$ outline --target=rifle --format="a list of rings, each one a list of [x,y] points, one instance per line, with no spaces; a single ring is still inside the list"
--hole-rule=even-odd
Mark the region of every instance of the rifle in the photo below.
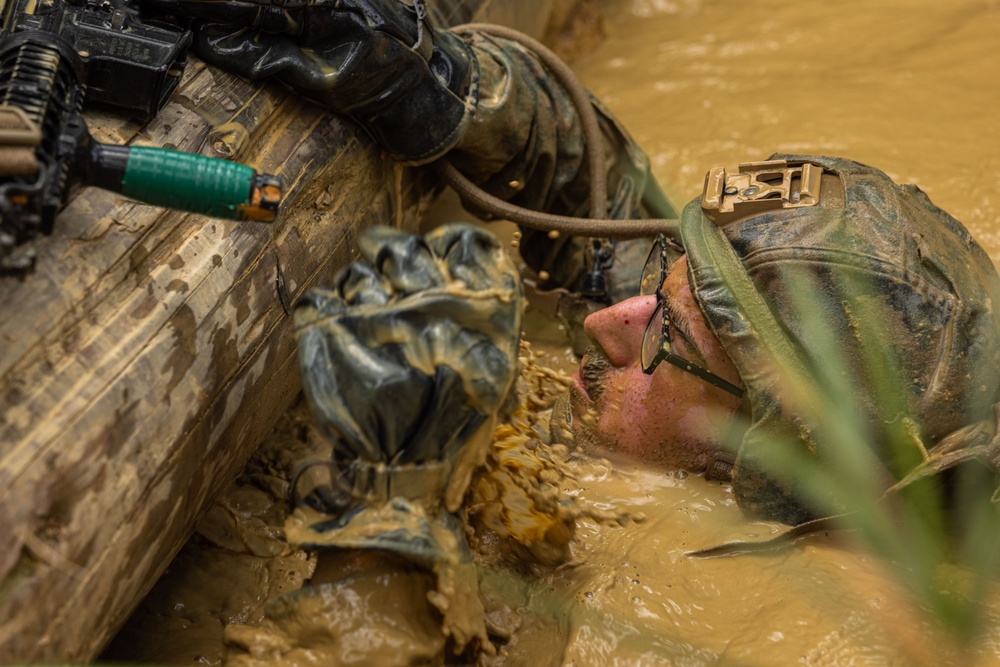
[[[152,205],[234,220],[274,221],[283,192],[278,177],[259,173],[249,167],[217,159],[159,148],[118,146],[94,141],[81,114],[84,101],[106,103],[150,118],[161,109],[178,85],[192,37],[190,31],[162,20],[144,20],[131,0],[7,0],[0,25],[0,274],[23,274],[33,269],[36,253],[29,243],[40,234],[51,234],[56,214],[74,185],[94,185]]]

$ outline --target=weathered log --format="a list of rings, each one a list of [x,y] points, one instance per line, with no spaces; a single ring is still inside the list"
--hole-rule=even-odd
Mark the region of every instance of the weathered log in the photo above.
[[[151,209],[90,192],[81,193],[59,219],[59,234],[43,247],[36,274],[3,293],[3,381],[2,529],[14,540],[2,554],[4,581],[0,632],[10,659],[86,659],[94,654],[184,540],[194,519],[221,481],[231,478],[297,390],[293,342],[286,310],[305,287],[322,281],[351,257],[355,232],[371,224],[413,225],[418,197],[399,188],[404,172],[380,157],[363,135],[279,90],[240,95],[250,87],[204,68],[179,97],[190,101],[223,88],[239,109],[263,95],[280,111],[263,127],[250,150],[237,152],[263,169],[282,173],[292,196],[278,225],[242,225]],[[188,112],[174,101],[147,130],[152,142],[195,151],[204,132],[193,133]]]
[[[40,241],[37,271],[24,279],[0,278],[0,533],[8,536],[0,555],[0,663],[93,660],[173,557],[218,489],[230,482],[300,389],[289,310],[306,288],[329,281],[337,269],[356,257],[356,233],[376,223],[413,229],[435,190],[420,170],[404,169],[384,157],[364,133],[276,84],[254,85],[196,62],[190,63],[178,93],[148,126],[107,114],[88,114],[93,134],[102,141],[163,146],[237,160],[283,177],[288,195],[278,223],[231,223],[139,205],[98,189],[81,189],[58,218],[55,234]],[[549,2],[506,1],[438,4],[447,21],[501,20],[539,34]]]

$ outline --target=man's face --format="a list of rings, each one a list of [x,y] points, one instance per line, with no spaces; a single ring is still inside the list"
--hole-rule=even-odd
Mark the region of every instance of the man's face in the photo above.
[[[579,371],[574,374],[571,395],[574,418],[574,431],[579,441],[596,453],[626,455],[662,468],[693,470],[703,470],[714,456],[740,399],[667,362],[662,362],[651,375],[644,374],[641,367],[640,354],[644,330],[657,304],[656,295],[635,297],[590,315],[584,322],[585,332],[594,344],[582,361]],[[701,366],[739,386],[739,377],[735,367],[710,329],[694,299],[687,280],[686,258],[682,257],[670,268],[662,290],[673,310],[669,329],[674,353]]]

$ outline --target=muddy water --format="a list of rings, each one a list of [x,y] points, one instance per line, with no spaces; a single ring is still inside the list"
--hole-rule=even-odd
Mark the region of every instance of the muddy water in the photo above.
[[[730,486],[681,472],[671,473],[625,462],[570,455],[563,499],[590,516],[578,516],[568,562],[556,568],[532,568],[526,577],[510,566],[497,568],[484,557],[482,588],[490,608],[511,609],[521,616],[510,642],[499,646],[501,665],[846,665],[1000,664],[1000,606],[985,610],[985,631],[973,642],[958,644],[941,631],[925,608],[898,581],[898,570],[865,552],[849,532],[817,533],[777,552],[712,559],[693,559],[688,552],[734,540],[760,541],[785,530],[784,525],[748,519],[736,506]],[[534,345],[555,366],[565,357],[557,341]],[[962,569],[947,567],[938,572],[943,580],[963,577]],[[528,328],[527,337],[552,333],[550,328]],[[529,325],[539,326],[543,321],[529,318]]]
[[[995,261],[1000,263],[1000,162],[996,110],[1000,105],[1000,88],[992,84],[1000,65],[995,36],[1000,28],[1000,5],[995,2],[940,3],[927,0],[738,3],[722,0],[619,0],[608,7],[609,39],[577,69],[587,86],[620,117],[652,159],[654,173],[679,205],[698,195],[709,167],[763,159],[775,151],[846,156],[881,168],[899,182],[917,183],[935,202],[964,222]],[[883,566],[843,536],[820,536],[783,553],[712,560],[687,559],[684,552],[731,539],[760,539],[778,527],[746,520],[735,506],[728,488],[693,476],[683,479],[618,465],[583,477],[579,495],[604,506],[645,512],[646,522],[618,529],[581,522],[576,555],[582,564],[571,573],[556,574],[550,582],[564,603],[569,638],[563,659],[574,664],[940,664],[959,660],[960,650],[935,634],[925,613],[907,597]],[[998,616],[993,608],[987,636],[960,661],[1000,664]]]
[[[995,37],[1000,27],[1000,5],[994,0],[947,2],[909,0],[734,3],[726,0],[615,0],[608,5],[610,38],[578,68],[585,82],[621,119],[652,158],[655,172],[677,202],[686,202],[696,195],[708,168],[764,158],[775,151],[845,156],[879,167],[898,181],[916,183],[940,206],[965,223],[996,261],[1000,261],[1000,153],[996,111],[1000,105],[1000,87],[995,85],[1000,59]]]
[[[586,84],[619,115],[653,159],[655,173],[677,204],[696,196],[709,167],[762,159],[776,151],[843,155],[878,166],[900,181],[914,182],[969,227],[996,261],[1000,260],[1000,226],[996,221],[1000,160],[993,112],[1000,90],[994,83],[1000,60],[994,37],[1000,30],[1000,6],[993,2],[938,3],[927,0],[903,0],[741,4],[725,0],[617,0],[608,3],[609,39],[578,68]],[[952,646],[882,564],[841,534],[817,535],[779,553],[710,560],[689,559],[685,552],[735,539],[763,539],[780,530],[778,525],[748,520],[737,509],[727,485],[623,464],[570,456],[564,500],[581,509],[565,566],[518,569],[500,559],[483,558],[481,581],[499,654],[493,662],[506,665],[715,664],[765,665],[1000,664],[1000,612],[991,608],[985,634],[977,644],[963,647]],[[200,562],[187,588],[169,589],[149,604],[154,619],[122,641],[130,647],[118,655],[175,664],[218,664],[223,657],[222,626],[238,626],[235,658],[246,659],[239,649],[254,644],[266,599],[297,585],[313,566],[305,555],[280,546],[265,528],[249,535],[231,516],[281,521],[237,498],[200,536],[217,551],[195,553]],[[534,318],[528,335],[548,354],[545,363],[566,369],[571,362],[555,325]],[[267,551],[280,551],[283,569],[269,565]],[[226,547],[250,568],[238,575]],[[273,499],[288,490],[272,480]],[[280,664],[265,657],[253,664]],[[358,590],[380,584],[357,583]]]

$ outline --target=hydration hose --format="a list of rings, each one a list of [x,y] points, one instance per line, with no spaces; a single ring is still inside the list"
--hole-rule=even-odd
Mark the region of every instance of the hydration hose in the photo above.
[[[618,220],[593,217],[588,218],[554,215],[520,207],[493,196],[474,184],[443,157],[432,164],[444,182],[458,193],[464,201],[496,216],[534,229],[570,235],[624,239],[650,237],[663,233],[674,239],[680,239],[679,222],[675,212],[649,171],[642,197],[643,206],[653,214],[667,217]],[[587,151],[588,170],[590,175],[590,212],[607,211],[605,159],[599,122],[588,93],[565,62],[541,43],[513,29],[491,24],[471,23],[454,26],[453,31],[472,30],[514,41],[533,51],[568,91],[581,120]]]

